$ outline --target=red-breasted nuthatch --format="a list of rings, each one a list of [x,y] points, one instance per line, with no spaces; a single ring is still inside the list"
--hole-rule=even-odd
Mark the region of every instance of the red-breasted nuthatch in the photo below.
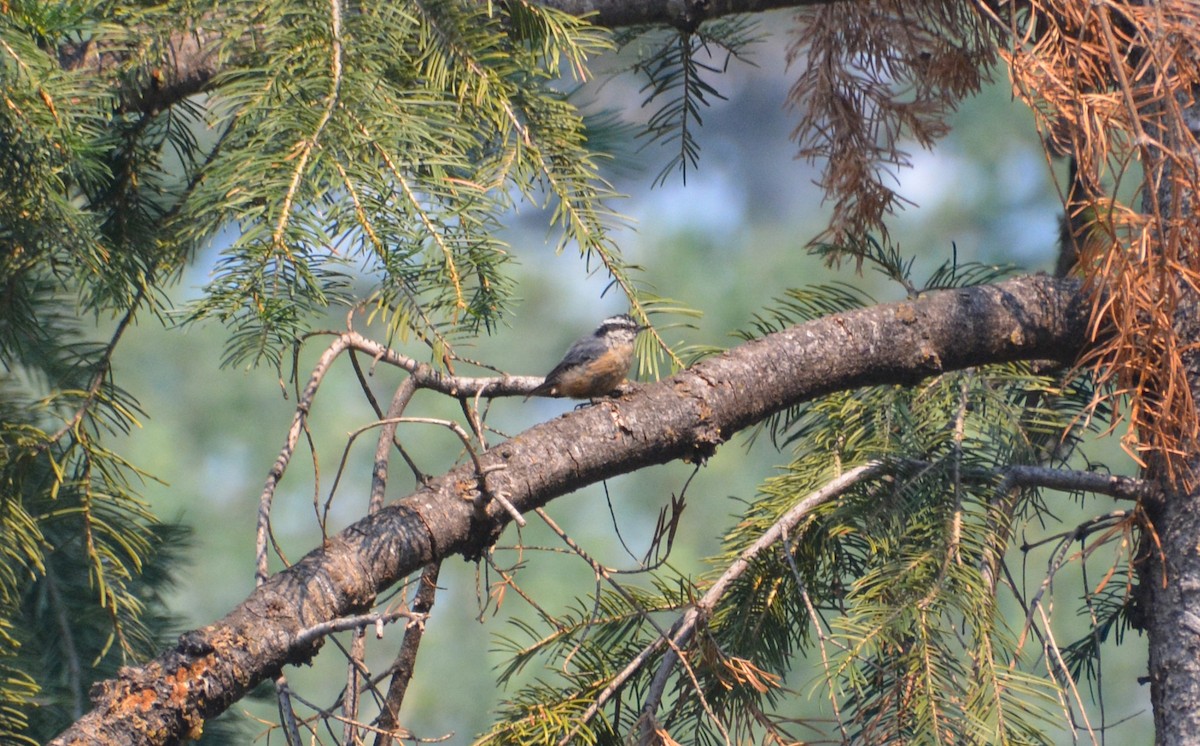
[[[571,346],[563,358],[546,376],[544,382],[532,390],[527,396],[544,395],[584,399],[606,395],[618,388],[628,375],[632,362],[636,335],[644,328],[627,315],[623,314],[606,318],[593,333],[578,340]]]

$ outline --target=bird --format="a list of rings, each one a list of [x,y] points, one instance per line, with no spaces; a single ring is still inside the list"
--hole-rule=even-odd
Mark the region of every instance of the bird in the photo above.
[[[639,332],[646,328],[625,313],[605,318],[594,331],[573,343],[562,359],[545,377],[544,382],[533,389],[525,398],[536,395],[555,396],[579,399],[588,399],[606,395],[618,388],[628,375],[633,359],[634,343]]]

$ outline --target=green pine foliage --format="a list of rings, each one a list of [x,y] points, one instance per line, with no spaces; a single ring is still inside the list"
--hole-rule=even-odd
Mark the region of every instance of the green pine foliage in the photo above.
[[[603,202],[610,194],[598,176],[596,154],[587,149],[583,120],[559,89],[560,76],[585,75],[584,60],[609,47],[604,37],[575,18],[533,4],[513,3],[502,6],[445,0],[345,8],[337,1],[324,5],[252,7],[264,27],[279,30],[259,40],[251,64],[233,66],[214,87],[208,107],[219,141],[199,187],[172,225],[189,240],[202,243],[221,228],[236,227],[237,237],[223,250],[215,276],[191,318],[219,317],[232,327],[229,363],[267,361],[274,365],[317,310],[334,302],[350,302],[348,272],[357,268],[375,279],[375,307],[395,335],[416,335],[441,351],[457,337],[492,328],[506,308],[513,289],[505,268],[511,253],[496,237],[499,216],[511,209],[516,195],[548,203],[561,230],[561,247],[573,242],[583,253],[598,255],[616,276],[625,272],[614,246],[603,235],[611,216]]]
[[[630,71],[644,81],[640,92],[645,96],[641,106],[653,110],[642,134],[649,144],[658,144],[672,149],[672,155],[653,181],[656,186],[664,185],[676,172],[685,185],[689,170],[699,167],[700,146],[696,136],[703,123],[702,112],[716,100],[726,99],[713,80],[727,70],[730,59],[737,58],[750,63],[747,52],[759,39],[755,23],[748,17],[733,16],[706,22],[694,29],[673,29],[635,28],[621,34],[617,40],[623,49],[636,49],[638,53]]]
[[[82,711],[89,683],[154,652],[163,642],[157,584],[178,557],[164,551],[163,530],[137,496],[144,474],[106,446],[107,438],[135,427],[142,415],[132,394],[121,389],[109,361],[125,329],[139,318],[220,319],[230,328],[226,363],[283,365],[284,355],[330,304],[367,301],[396,337],[415,336],[430,345],[430,359],[442,363],[456,340],[496,326],[512,296],[509,249],[496,238],[500,217],[522,199],[548,207],[560,233],[559,250],[570,245],[602,264],[637,306],[634,285],[605,229],[615,220],[582,117],[564,94],[562,80],[585,77],[588,57],[611,48],[605,34],[571,16],[522,1],[496,5],[450,0],[376,4],[240,3],[215,5],[76,2],[54,4],[17,0],[0,11],[0,364],[0,526],[0,740],[46,736]],[[183,28],[216,40],[219,75],[194,97],[158,103],[160,77],[175,57],[172,35]],[[219,251],[215,274],[202,297],[181,315],[166,306],[166,290],[198,251]],[[42,636],[61,628],[71,618],[73,632],[58,648]],[[96,344],[83,333],[95,325],[114,328],[111,337]]]

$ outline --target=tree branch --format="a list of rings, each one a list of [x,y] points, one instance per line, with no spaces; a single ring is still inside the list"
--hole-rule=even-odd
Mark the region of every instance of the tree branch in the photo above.
[[[760,12],[780,8],[830,4],[835,0],[539,0],[537,4],[556,9],[575,16],[589,16],[590,21],[599,26],[611,28],[645,25],[669,25],[692,31],[703,21],[728,15]]]
[[[224,44],[228,49],[227,29],[222,29],[210,19],[194,20],[192,28],[177,32],[164,39],[159,46],[161,53],[143,65],[131,67],[131,52],[123,46],[95,42],[67,43],[59,46],[58,55],[63,69],[105,77],[121,72],[120,111],[156,113],[206,89],[214,78],[231,67],[236,67],[238,54],[218,54],[218,48]],[[577,16],[587,16],[595,25],[612,28],[640,25],[664,24],[694,30],[702,21],[733,14],[752,13],[780,8],[827,4],[835,0],[543,0],[537,4]],[[245,53],[254,52],[254,36],[248,33],[245,43]]]
[[[174,33],[160,43],[161,53],[143,68],[123,71],[129,65],[131,52],[123,46],[110,46],[92,41],[64,44],[58,48],[59,62],[65,70],[88,73],[100,77],[112,76],[121,73],[124,80],[119,98],[121,111],[151,113],[163,110],[204,89],[222,69],[217,50],[222,41],[222,33],[197,27]]]
[[[703,460],[736,432],[781,410],[834,391],[878,384],[909,384],[949,370],[1030,358],[1072,363],[1085,344],[1089,304],[1074,281],[1032,275],[989,286],[935,293],[920,299],[832,315],[739,346],[658,383],[534,427],[479,456],[491,489],[503,491],[518,511],[527,512],[586,485],[648,466],[678,459]],[[163,744],[199,733],[204,719],[219,714],[264,679],[276,676],[283,666],[310,660],[321,643],[297,644],[304,631],[339,617],[368,612],[379,592],[434,561],[456,554],[477,558],[512,518],[502,507],[489,501],[486,512],[478,510],[479,468],[473,462],[432,480],[414,493],[353,524],[289,568],[269,578],[223,619],[181,637],[178,645],[143,666],[123,669],[117,677],[94,687],[94,709],[51,743],[56,744]]]

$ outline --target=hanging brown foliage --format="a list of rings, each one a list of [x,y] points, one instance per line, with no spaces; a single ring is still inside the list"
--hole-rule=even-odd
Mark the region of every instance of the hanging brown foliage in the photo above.
[[[1144,464],[1152,460],[1172,478],[1193,479],[1192,469],[1181,457],[1200,449],[1200,426],[1186,360],[1199,357],[1200,296],[1200,214],[1194,207],[1200,181],[1200,159],[1194,129],[1200,129],[1200,106],[1193,98],[1200,83],[1200,4],[1190,0],[1080,2],[1076,0],[1044,0],[904,3],[900,0],[875,0],[807,9],[789,58],[805,57],[806,66],[789,99],[806,112],[795,134],[802,155],[825,162],[821,183],[835,206],[827,234],[835,243],[869,232],[884,232],[883,218],[903,200],[888,185],[893,170],[907,161],[899,145],[902,137],[926,147],[946,131],[946,117],[962,97],[976,91],[996,53],[1008,64],[1015,93],[1033,109],[1049,154],[1074,157],[1073,184],[1059,187],[1071,225],[1077,226],[1078,266],[1095,298],[1092,332],[1096,344],[1084,361],[1130,426],[1123,443]]]
[[[854,237],[870,232],[886,234],[884,219],[905,201],[893,188],[897,169],[909,165],[908,156],[899,143],[905,138],[927,148],[948,131],[947,117],[963,98],[978,92],[995,57],[995,44],[972,7],[960,0],[938,0],[916,3],[906,0],[878,0],[809,6],[800,11],[800,23],[788,53],[789,65],[799,62],[800,74],[788,94],[788,103],[804,114],[793,135],[800,147],[799,156],[826,164],[819,183],[833,205],[833,216],[825,237],[836,244],[851,245]]]

